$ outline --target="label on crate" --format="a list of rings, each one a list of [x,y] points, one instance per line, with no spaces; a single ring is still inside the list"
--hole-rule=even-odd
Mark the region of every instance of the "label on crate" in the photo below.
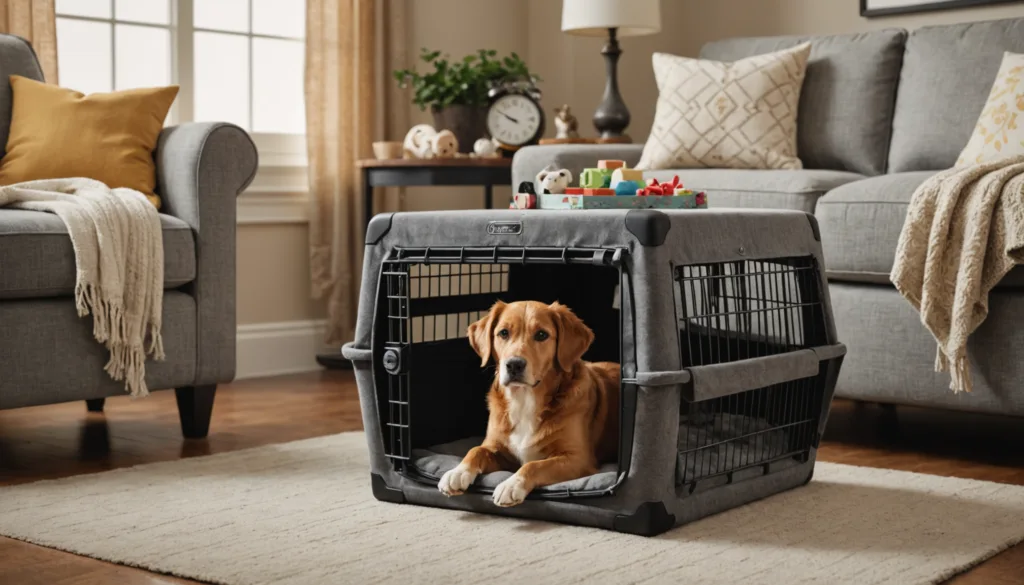
[[[522,222],[518,221],[490,221],[487,226],[487,233],[490,235],[520,235],[523,229]]]

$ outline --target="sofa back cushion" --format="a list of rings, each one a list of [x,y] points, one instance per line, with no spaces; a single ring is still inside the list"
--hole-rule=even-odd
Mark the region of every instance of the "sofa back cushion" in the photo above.
[[[908,39],[896,105],[889,161],[889,172],[945,169],[954,166],[960,153],[968,142],[989,94],[1006,51],[1024,53],[1024,19],[1003,20],[921,28],[913,32]]]
[[[816,37],[774,37],[729,39],[709,43],[703,47],[700,57],[722,61],[733,61],[755,55],[773,52],[810,41],[812,46],[800,100],[797,120],[798,154],[805,168],[844,170],[869,175],[885,173],[896,92],[907,32],[893,29],[860,34]]]
[[[43,73],[34,52],[29,44],[23,39],[14,35],[0,34],[0,157],[4,155],[9,133],[13,103],[12,90],[9,79],[9,75],[17,75],[39,81],[43,81]]]

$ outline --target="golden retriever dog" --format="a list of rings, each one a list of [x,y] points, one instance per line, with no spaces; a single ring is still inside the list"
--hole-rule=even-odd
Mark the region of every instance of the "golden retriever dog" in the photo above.
[[[567,307],[556,302],[550,305],[533,301],[506,303],[498,301],[487,315],[468,327],[469,342],[481,359],[482,368],[493,358],[496,365],[495,377],[488,395],[489,418],[485,439],[481,445],[470,450],[459,465],[442,476],[437,487],[444,495],[453,496],[464,493],[479,475],[502,470],[515,471],[513,475],[495,488],[492,499],[496,505],[504,507],[518,505],[536,488],[595,474],[601,462],[614,461],[617,453],[619,425],[619,363],[590,363],[580,359],[594,340],[593,332]]]

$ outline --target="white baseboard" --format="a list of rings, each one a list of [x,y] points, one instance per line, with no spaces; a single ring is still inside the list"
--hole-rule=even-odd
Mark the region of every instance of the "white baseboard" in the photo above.
[[[237,329],[237,352],[236,379],[263,377],[320,370],[315,358],[317,354],[324,351],[323,339],[325,330],[325,320],[304,320],[283,322],[239,325]]]

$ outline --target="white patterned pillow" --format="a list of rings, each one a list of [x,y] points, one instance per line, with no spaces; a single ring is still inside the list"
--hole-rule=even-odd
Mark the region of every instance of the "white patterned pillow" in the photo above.
[[[752,57],[731,63],[686,58],[660,53],[653,54],[653,65],[659,92],[654,122],[637,168],[648,169],[712,167],[742,169],[801,169],[802,164],[797,155],[797,109],[811,44],[804,43],[789,49]]]
[[[979,117],[977,124],[967,145],[960,154],[956,165],[958,167],[990,162],[1003,158],[1024,154],[1024,54],[1017,54],[1006,52],[987,101]],[[1018,116],[1022,119],[1018,125]]]

